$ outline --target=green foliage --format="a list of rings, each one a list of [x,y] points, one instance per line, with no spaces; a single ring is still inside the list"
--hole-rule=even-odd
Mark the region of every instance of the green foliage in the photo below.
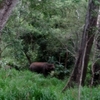
[[[87,71],[86,80],[85,81],[87,85],[91,85],[90,84],[92,78],[92,74],[94,74],[93,79],[93,85],[98,85],[100,82],[100,66],[99,68],[100,64],[100,59],[98,59],[95,63],[91,61],[89,61]],[[93,73],[92,71],[93,69]],[[93,65],[92,66],[92,64],[93,64]],[[93,67],[93,68],[92,69],[92,67]]]
[[[0,99],[15,100],[20,100],[18,99],[27,100],[41,100],[39,99],[48,100],[55,100],[55,95],[48,89],[45,90],[45,85],[48,86],[50,85],[49,80],[48,80],[46,84],[46,80],[42,77],[44,76],[38,75],[36,75],[27,71],[25,72],[17,72],[17,71],[13,69],[14,70],[7,70],[1,69],[0,72],[1,77],[0,80]],[[44,85],[44,89],[42,88]],[[5,74],[4,76],[2,75]],[[37,79],[39,80],[36,80]]]
[[[62,63],[60,63],[61,61],[57,61],[57,59],[53,56],[52,57],[49,57],[49,60],[48,60],[49,63],[53,63],[55,65],[55,71],[53,73],[51,73],[52,76],[55,76],[56,78],[58,78],[58,79],[64,79],[65,77],[69,75],[71,69],[73,64],[73,59],[71,59],[69,58],[69,61],[67,61],[67,64],[69,64],[68,66],[65,66],[65,64]],[[64,57],[64,56],[61,56]],[[63,52],[64,53],[64,52]],[[62,55],[63,55],[63,54]],[[71,60],[71,61],[70,60]],[[70,64],[71,63],[71,64]]]
[[[61,77],[62,72],[63,73],[62,77],[63,75],[64,77],[69,70],[64,70],[64,67],[66,64],[69,69],[72,67],[73,63],[73,59],[78,49],[77,49],[80,43],[80,36],[82,32],[86,11],[87,4],[88,3],[83,0],[75,0],[73,3],[73,0],[28,0],[30,1],[24,0],[20,0],[19,3],[12,14],[3,31],[2,34],[0,46],[2,52],[1,57],[2,58],[1,62],[1,66],[10,65],[12,66],[10,67],[16,67],[17,65],[17,68],[24,69],[28,68],[31,62],[38,61],[52,62],[53,63],[56,64],[56,69],[56,75]],[[60,63],[58,64],[55,62]],[[67,56],[65,55],[68,54]]]
[[[72,89],[68,89],[63,93],[61,93],[61,91],[64,86],[66,82],[59,80],[55,78],[51,78],[49,77],[45,78],[41,75],[32,73],[28,71],[20,71],[20,72],[13,69],[12,70],[8,70],[0,69],[0,100],[32,100],[77,100],[78,96],[78,89],[76,88]],[[99,100],[100,98],[100,86],[96,88],[92,88],[84,87],[82,89],[81,100]]]
[[[66,68],[60,63],[59,63],[55,65],[55,69],[54,76],[60,79],[64,79],[65,77],[69,72],[70,71]]]
[[[92,63],[93,62],[89,61],[87,69],[87,71],[85,83],[86,85],[90,85],[91,80],[92,76],[91,78],[92,72],[92,68],[91,70],[92,64]]]
[[[6,61],[11,64],[10,65],[14,66],[18,66],[19,68],[24,69],[29,67],[30,62],[39,61],[49,61],[49,57],[54,57],[54,61],[56,61],[65,64],[65,53],[68,51],[64,48],[67,48],[73,53],[68,56],[68,64],[69,66],[71,61],[69,58],[73,59],[73,55],[74,53],[75,55],[75,50],[71,47],[75,47],[67,41],[73,37],[73,41],[78,41],[75,34],[78,33],[80,34],[81,32],[80,28],[82,27],[84,21],[84,17],[86,10],[85,6],[87,2],[83,1],[80,1],[79,4],[83,6],[81,7],[77,4],[72,1],[74,0],[33,0],[28,0],[30,1],[25,0],[21,0],[18,4],[11,16],[4,29],[2,33],[1,41],[0,45],[2,53],[1,55],[2,61]],[[75,42],[76,44],[79,42]]]
[[[3,1],[1,0],[0,0],[1,3]]]

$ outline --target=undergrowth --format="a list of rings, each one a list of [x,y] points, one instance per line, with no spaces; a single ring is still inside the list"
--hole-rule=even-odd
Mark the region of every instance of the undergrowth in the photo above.
[[[9,70],[0,69],[0,100],[77,100],[78,96],[78,89],[76,88],[72,89],[68,89],[63,93],[61,93],[62,88],[63,88],[66,83],[66,81],[62,81],[55,78],[49,78],[51,77],[44,78],[42,75],[38,74],[32,73],[26,70],[27,71],[17,71],[13,69]],[[81,100],[100,100],[100,86],[96,87],[98,88],[93,88],[83,87],[82,89]]]

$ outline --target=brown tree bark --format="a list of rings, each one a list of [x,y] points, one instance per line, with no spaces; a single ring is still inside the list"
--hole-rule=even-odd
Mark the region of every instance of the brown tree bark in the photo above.
[[[0,6],[0,45],[1,43],[1,34],[4,27],[7,21],[10,16],[13,9],[16,5],[18,1],[19,0],[2,0],[2,2],[0,2],[1,3]],[[1,47],[0,49],[0,58],[1,56]]]
[[[76,83],[78,85],[80,84],[81,72],[82,74],[81,85],[84,85],[85,80],[86,76],[88,63],[89,59],[89,57],[93,43],[94,38],[96,30],[97,20],[99,8],[100,0],[89,0],[87,13],[86,18],[86,20],[82,36],[81,44],[80,47],[77,57],[75,64],[74,69],[68,81],[68,82],[62,91],[65,91],[66,88],[69,87],[73,86],[73,83]],[[83,69],[82,71],[82,67],[83,65]],[[83,62],[84,60],[84,64]]]
[[[13,9],[16,5],[18,1],[19,0],[3,0],[1,4],[0,5],[0,32],[1,32],[5,25],[9,17],[10,16]]]

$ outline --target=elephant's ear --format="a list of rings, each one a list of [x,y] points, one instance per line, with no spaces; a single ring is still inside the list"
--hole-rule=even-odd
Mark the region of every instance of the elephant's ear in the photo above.
[[[54,68],[54,64],[48,64],[48,69],[53,70]]]

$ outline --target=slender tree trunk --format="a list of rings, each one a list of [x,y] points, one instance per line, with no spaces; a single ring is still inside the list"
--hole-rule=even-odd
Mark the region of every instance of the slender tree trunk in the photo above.
[[[0,6],[0,45],[1,43],[1,34],[4,27],[7,21],[10,16],[13,9],[16,5],[18,1],[19,0],[2,0],[2,2],[0,2],[1,3]],[[1,56],[1,47],[0,49],[0,58]]]
[[[82,75],[82,80],[81,85],[84,85],[85,80],[86,76],[88,63],[89,59],[89,57],[93,43],[94,38],[96,30],[97,20],[98,15],[99,7],[100,0],[89,0],[87,15],[86,16],[86,20],[82,36],[81,44],[80,47],[76,61],[73,72],[72,73],[70,79],[69,79],[67,84],[62,91],[63,91],[68,87],[73,86],[73,83],[76,83],[78,86],[80,83],[80,77],[82,72],[83,74]],[[84,65],[83,68],[83,72],[82,71],[82,64]],[[84,52],[85,48],[86,50],[85,55]],[[84,64],[82,63],[83,61],[84,59]]]
[[[95,50],[93,54],[93,57],[92,62],[93,60],[91,68],[91,73],[92,73],[90,86],[93,86],[94,84],[94,76],[95,72],[94,71],[94,67],[96,63],[99,59],[100,58],[96,58],[96,54],[98,51],[99,48],[100,50],[99,42],[98,37],[99,39],[100,34],[99,36],[100,30],[100,7],[99,9],[99,13],[97,21],[97,28],[98,28],[94,41],[94,49],[95,47],[94,51]]]

